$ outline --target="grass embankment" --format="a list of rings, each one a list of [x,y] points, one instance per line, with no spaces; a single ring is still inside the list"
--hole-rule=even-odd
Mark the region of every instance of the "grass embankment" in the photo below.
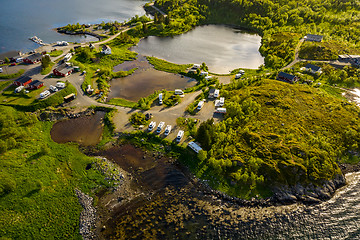
[[[136,108],[138,105],[138,103],[136,102],[134,102],[120,98],[112,98],[114,99],[110,99],[107,103],[113,105],[119,106],[132,108]]]
[[[1,150],[0,159],[0,204],[0,236],[7,239],[80,239],[79,230],[79,216],[82,209],[73,189],[78,188],[89,194],[92,188],[107,184],[103,176],[93,169],[85,170],[86,166],[94,161],[80,152],[76,144],[58,144],[52,141],[50,137],[51,122],[39,122],[35,114],[19,112],[10,107],[0,106],[0,146]]]
[[[345,54],[352,54],[352,55],[360,53],[360,50],[347,46],[336,41],[311,42],[305,41],[302,45],[299,52],[299,58],[313,60],[334,60],[338,59],[338,55]]]
[[[62,53],[63,55],[63,50],[54,50],[56,51],[52,51],[48,53],[51,57],[57,57],[61,55]]]
[[[64,102],[63,98],[67,95],[71,93],[75,93],[76,95],[76,90],[74,86],[67,82],[67,87],[59,91],[42,100],[38,99],[40,92],[44,91],[45,87],[35,90],[33,90],[28,93],[27,94],[23,91],[19,93],[13,93],[16,86],[12,86],[5,90],[0,96],[0,101],[2,105],[6,105],[13,106],[19,109],[27,111],[36,111],[34,110],[45,108],[49,106],[56,106]]]
[[[178,74],[182,73],[184,74],[188,68],[189,68],[193,65],[191,64],[176,64],[154,57],[147,57],[147,59],[149,62],[149,63],[153,65],[156,70],[173,73],[178,73]]]
[[[353,161],[359,157],[348,152],[359,152],[360,146],[357,142],[360,136],[356,129],[360,128],[359,119],[359,110],[356,106],[329,94],[329,90],[325,91],[305,85],[293,85],[273,80],[254,80],[239,80],[223,88],[221,93],[226,99],[225,106],[227,110],[224,121],[214,125],[211,121],[201,124],[195,137],[207,152],[196,162],[195,175],[203,179],[207,179],[211,186],[228,194],[248,199],[256,195],[263,197],[270,196],[272,187],[279,185],[294,185],[298,183],[305,185],[312,183],[316,185],[341,173],[337,165],[337,161]]]
[[[17,73],[9,74],[0,73],[0,79],[11,79],[20,77],[25,71],[24,69],[20,69]]]

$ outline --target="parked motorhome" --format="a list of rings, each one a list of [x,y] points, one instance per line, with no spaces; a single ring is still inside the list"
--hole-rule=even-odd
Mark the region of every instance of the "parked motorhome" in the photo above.
[[[155,126],[156,126],[156,122],[154,121],[153,121],[149,124],[148,129],[148,131],[152,131]]]
[[[203,100],[199,102],[197,106],[197,110],[201,110],[205,102],[205,100]]]
[[[44,92],[40,93],[40,97],[41,99],[45,98],[50,95],[50,91],[46,90]]]
[[[226,113],[226,108],[217,108],[215,111],[215,113],[219,113],[224,114]]]
[[[58,88],[65,88],[66,84],[65,86],[65,83],[61,82],[57,82],[55,86]]]
[[[160,133],[162,130],[165,124],[165,122],[161,121],[158,126],[156,132],[156,133]]]
[[[175,140],[175,141],[179,143],[181,140],[184,134],[184,131],[183,130],[179,130],[179,131]]]
[[[199,153],[199,151],[204,150],[195,142],[193,141],[188,143],[188,147],[189,147],[194,151],[197,153]]]
[[[159,97],[159,104],[162,105],[163,103],[163,93],[160,93],[158,99]]]
[[[14,92],[17,93],[21,92],[24,88],[24,86],[20,86],[16,88],[15,88]]]
[[[167,136],[168,136],[171,131],[172,127],[171,125],[167,125],[165,129],[164,135]]]
[[[180,89],[175,89],[175,95],[184,95],[184,92]]]

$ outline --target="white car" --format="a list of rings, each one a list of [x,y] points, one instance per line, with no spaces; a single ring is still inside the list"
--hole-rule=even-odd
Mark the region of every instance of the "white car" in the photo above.
[[[2,67],[1,69],[0,67],[0,73],[4,72],[3,71]]]
[[[183,130],[179,130],[179,131],[175,140],[175,141],[179,143],[181,140],[184,134],[184,131]]]
[[[168,136],[171,131],[172,127],[171,125],[167,125],[165,129],[164,135],[167,136]]]
[[[148,131],[152,131],[155,126],[156,126],[156,122],[154,121],[153,121],[149,124],[148,129]]]
[[[157,128],[156,132],[159,133],[161,132],[163,127],[164,127],[165,123],[166,122],[160,122]]]

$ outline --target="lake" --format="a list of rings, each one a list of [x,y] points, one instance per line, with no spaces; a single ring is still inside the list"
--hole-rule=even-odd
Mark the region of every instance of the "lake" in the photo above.
[[[198,63],[206,62],[211,72],[220,73],[228,73],[232,70],[238,68],[245,68],[256,69],[262,64],[264,64],[264,60],[259,51],[261,44],[261,37],[256,34],[252,34],[222,25],[208,25],[197,27],[193,30],[181,35],[172,37],[157,37],[151,36],[141,40],[139,44],[131,49],[143,55],[154,56],[177,64]]]
[[[27,39],[35,35],[42,39],[46,43],[53,43],[57,41],[61,41],[78,42],[86,40],[84,36],[74,36],[59,34],[52,29],[72,23],[100,23],[103,21],[117,21],[122,22],[136,15],[144,15],[145,13],[143,6],[147,1],[139,0],[103,0],[100,2],[96,0],[78,0],[74,1],[68,0],[57,1],[39,0],[14,0],[10,1],[0,0],[0,30],[1,34],[0,43],[0,52],[7,52],[13,50],[18,50],[25,52],[35,49],[40,46]]]

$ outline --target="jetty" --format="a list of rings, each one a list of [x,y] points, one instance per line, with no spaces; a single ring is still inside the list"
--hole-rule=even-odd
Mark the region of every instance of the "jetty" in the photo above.
[[[36,36],[32,36],[34,37],[30,37],[29,40],[31,40],[36,43],[40,45],[45,45],[47,44],[43,43],[43,41],[39,38]]]

